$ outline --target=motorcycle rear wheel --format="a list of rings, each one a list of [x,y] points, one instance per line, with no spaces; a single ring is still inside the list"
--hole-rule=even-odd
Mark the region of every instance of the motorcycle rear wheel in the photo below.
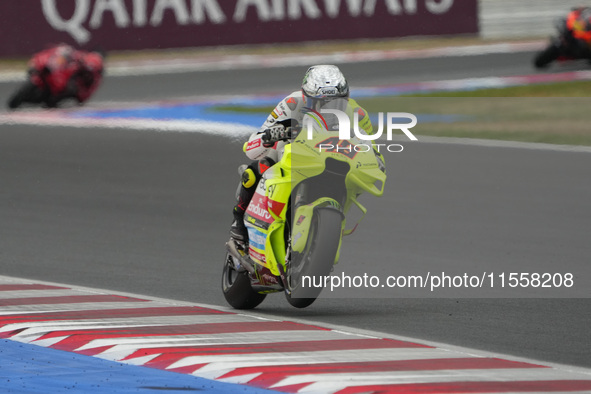
[[[343,215],[340,211],[333,209],[319,209],[315,214],[310,228],[309,239],[306,249],[297,259],[293,254],[287,272],[288,282],[295,281],[285,293],[287,301],[296,308],[305,308],[312,304],[320,294],[324,287],[302,287],[302,276],[323,278],[331,273],[340,245]]]
[[[236,309],[252,309],[259,305],[266,297],[266,294],[261,294],[253,290],[247,272],[238,272],[234,267],[231,254],[227,253],[223,269],[222,282],[222,290],[225,298],[229,305]]]

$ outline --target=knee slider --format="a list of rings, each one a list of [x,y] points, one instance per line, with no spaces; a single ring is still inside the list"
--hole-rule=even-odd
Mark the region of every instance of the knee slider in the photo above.
[[[247,189],[252,188],[256,183],[256,176],[254,172],[251,168],[248,168],[243,172],[242,177],[242,185]]]

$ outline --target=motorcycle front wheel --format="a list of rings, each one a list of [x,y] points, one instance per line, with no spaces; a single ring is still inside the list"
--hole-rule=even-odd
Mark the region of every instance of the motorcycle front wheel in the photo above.
[[[292,253],[291,260],[286,272],[288,287],[285,292],[286,298],[291,305],[297,308],[304,308],[312,304],[320,294],[324,287],[315,285],[323,282],[323,278],[330,274],[338,252],[341,238],[343,216],[340,211],[333,209],[319,209],[314,215],[310,229],[307,245],[303,253],[298,254]],[[311,278],[310,283],[303,283],[304,276]]]
[[[227,252],[223,269],[222,280],[222,290],[225,298],[229,305],[236,309],[252,309],[259,305],[265,298],[267,294],[261,294],[253,290],[247,272],[239,272],[234,268],[233,257]]]
[[[21,106],[25,102],[33,102],[31,103],[39,102],[41,98],[41,93],[38,87],[29,81],[28,81],[20,87],[10,98],[8,102],[8,109],[15,109]]]
[[[555,44],[551,44],[544,50],[540,52],[535,56],[534,60],[534,64],[535,68],[540,69],[546,68],[551,63],[559,58],[561,54],[560,48]]]

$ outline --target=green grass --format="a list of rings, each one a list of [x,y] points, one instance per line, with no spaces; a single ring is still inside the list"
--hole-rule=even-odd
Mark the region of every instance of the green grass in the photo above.
[[[408,112],[416,114],[447,115],[452,114],[461,116],[460,120],[450,123],[441,122],[419,123],[412,131],[418,135],[450,137],[492,139],[560,144],[591,145],[591,97],[499,97],[467,96],[465,97],[387,97],[364,100],[363,105],[369,113],[384,112]]]
[[[591,97],[591,81],[574,81],[572,82],[564,82],[545,84],[540,84],[510,87],[504,88],[491,88],[472,91],[437,92],[407,95],[410,97]]]
[[[419,123],[412,131],[415,135],[503,140],[591,146],[591,81],[576,81],[493,89],[485,89],[473,91],[447,92],[366,98],[357,101],[371,114],[382,112],[408,112],[416,114],[445,115],[459,115],[461,119],[452,123],[441,122]],[[273,107],[267,106],[220,106],[212,110],[251,113],[260,113],[262,122]]]

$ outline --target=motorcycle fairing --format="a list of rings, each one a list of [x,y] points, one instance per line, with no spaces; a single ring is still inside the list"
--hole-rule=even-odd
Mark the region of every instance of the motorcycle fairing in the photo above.
[[[286,247],[285,242],[285,218],[291,190],[291,178],[289,172],[282,169],[277,163],[265,172],[247,209],[245,216],[245,222],[249,235],[249,252],[253,260],[276,276],[281,275],[276,264],[284,264]]]
[[[285,146],[281,160],[265,172],[247,209],[245,216],[245,225],[249,234],[249,255],[255,265],[257,283],[252,283],[256,288],[260,285],[262,291],[275,291],[270,289],[265,290],[264,286],[272,286],[276,290],[276,279],[268,280],[272,276],[284,278],[288,248],[286,236],[286,227],[290,198],[295,187],[304,180],[318,176],[325,172],[329,159],[347,164],[343,173],[346,191],[346,197],[343,205],[332,197],[321,197],[307,204],[299,205],[292,201],[295,211],[293,224],[291,245],[295,253],[305,251],[310,235],[310,228],[315,211],[319,209],[338,209],[343,215],[339,246],[334,263],[339,259],[342,236],[353,232],[345,230],[346,221],[344,215],[352,204],[356,205],[364,214],[367,210],[357,201],[357,197],[364,192],[380,197],[383,193],[386,176],[380,161],[379,153],[371,154],[346,155],[341,152],[321,152],[315,146],[328,138],[326,133],[314,133],[311,141],[306,139],[306,133],[300,133],[296,140]]]
[[[331,198],[325,197],[317,200],[312,203],[297,207],[294,217],[294,222],[292,230],[292,250],[295,252],[303,252],[307,242],[309,229],[311,225],[314,212],[316,208],[332,206],[341,211],[341,207],[338,202]]]
[[[367,192],[377,197],[383,196],[386,176],[383,166],[384,161],[380,153],[375,150],[369,141],[362,141],[356,137],[348,140],[338,140],[338,133],[322,132],[313,132],[311,140],[307,140],[306,133],[301,132],[296,139],[290,146],[295,146],[291,150],[293,172],[292,177],[294,186],[302,181],[322,174],[326,169],[328,158],[350,165],[345,177],[345,184],[347,195],[343,208],[345,215],[349,210],[352,204],[358,207],[364,215],[367,210],[356,198],[364,192]],[[343,141],[348,145],[363,147],[362,150],[370,149],[375,154],[359,154],[353,155],[341,148],[345,145]],[[334,146],[339,148],[333,150],[321,148],[329,141],[335,141]],[[351,234],[353,230],[346,230],[345,235]]]

